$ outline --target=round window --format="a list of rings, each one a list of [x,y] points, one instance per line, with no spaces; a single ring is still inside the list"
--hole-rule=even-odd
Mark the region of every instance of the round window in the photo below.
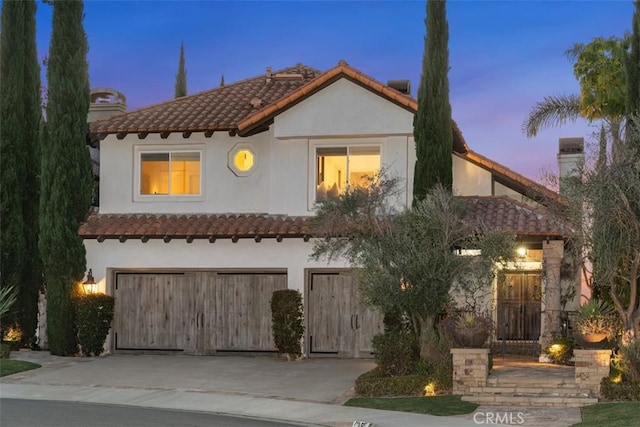
[[[228,168],[237,176],[242,177],[251,175],[256,167],[258,160],[251,144],[249,143],[240,143],[233,147],[228,153]]]
[[[248,149],[242,149],[237,151],[234,157],[234,163],[237,169],[242,172],[246,172],[250,170],[253,166],[254,162],[254,156],[252,152]]]

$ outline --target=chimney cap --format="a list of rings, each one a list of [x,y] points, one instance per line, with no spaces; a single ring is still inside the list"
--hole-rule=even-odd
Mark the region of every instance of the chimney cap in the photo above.
[[[578,153],[584,153],[584,137],[570,137],[568,138],[559,138],[559,154]]]
[[[410,80],[408,79],[400,79],[396,80],[388,80],[386,85],[404,94],[410,94],[411,89]]]

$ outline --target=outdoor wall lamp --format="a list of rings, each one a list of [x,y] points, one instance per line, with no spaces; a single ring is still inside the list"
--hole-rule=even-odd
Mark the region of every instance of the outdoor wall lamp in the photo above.
[[[88,269],[86,280],[82,281],[82,286],[85,294],[92,294],[97,293],[97,283],[96,283],[92,274],[92,269]]]
[[[524,247],[518,247],[517,249],[517,253],[518,257],[523,258],[525,258],[527,255],[528,250]]]

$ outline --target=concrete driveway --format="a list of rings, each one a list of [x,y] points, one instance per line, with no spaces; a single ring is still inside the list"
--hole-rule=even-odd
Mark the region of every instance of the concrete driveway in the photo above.
[[[52,356],[47,352],[20,351],[12,353],[11,358],[33,361],[42,365],[40,369],[25,372],[0,379],[2,383],[82,386],[191,391],[207,393],[221,393],[325,403],[343,403],[352,393],[355,379],[361,374],[373,368],[376,364],[371,360],[327,359],[309,359],[291,362],[273,357],[154,355],[113,355],[96,358],[67,358]]]

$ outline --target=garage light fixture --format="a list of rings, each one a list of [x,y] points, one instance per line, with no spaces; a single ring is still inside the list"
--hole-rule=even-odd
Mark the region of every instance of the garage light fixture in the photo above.
[[[92,274],[92,269],[88,269],[86,280],[82,281],[82,286],[85,294],[93,294],[97,293],[97,283],[96,283]]]

